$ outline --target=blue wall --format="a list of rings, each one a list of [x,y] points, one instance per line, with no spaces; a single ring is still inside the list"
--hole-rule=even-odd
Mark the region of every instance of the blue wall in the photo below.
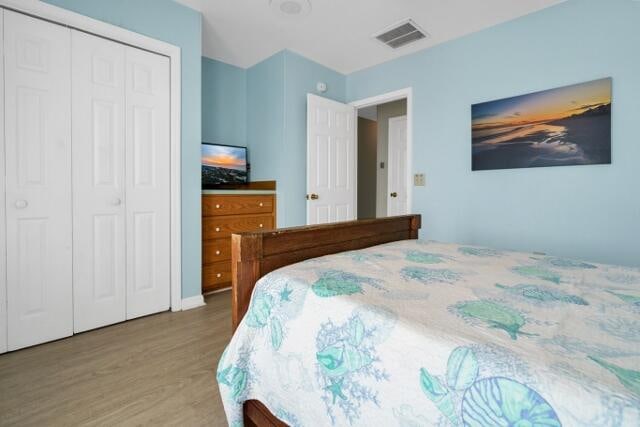
[[[640,265],[640,134],[637,129],[640,112],[640,2],[625,0],[571,0],[559,5],[454,41],[347,76],[348,100],[355,100],[410,86],[414,91],[414,171],[426,173],[427,187],[414,187],[413,211],[423,215],[423,236],[432,239],[523,250],[537,250],[559,255],[617,264]],[[470,104],[591,80],[609,76],[613,77],[612,165],[582,166],[471,172]]]
[[[327,83],[328,91],[322,95],[343,102],[346,94],[345,76],[285,49],[247,70],[247,134],[252,180],[276,180],[278,188],[278,223],[280,227],[306,224],[306,101],[307,93],[316,93],[316,83],[320,81]]]
[[[249,160],[251,164],[250,179],[254,181],[263,180],[277,180],[280,184],[283,170],[281,162],[283,154],[284,138],[284,53],[280,52],[247,70],[247,145],[249,149]]]
[[[169,0],[46,0],[47,2],[99,20],[113,24],[172,44],[181,48],[182,62],[182,241],[182,298],[201,294],[201,217],[200,210],[201,184],[200,161],[201,127],[201,17],[200,13]]]
[[[202,57],[202,141],[233,145],[246,146],[247,140],[247,113],[246,109],[247,97],[247,73],[244,69],[209,58]]]

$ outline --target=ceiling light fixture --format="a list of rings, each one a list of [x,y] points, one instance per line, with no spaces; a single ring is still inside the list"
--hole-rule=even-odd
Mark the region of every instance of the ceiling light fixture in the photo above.
[[[311,4],[309,0],[270,0],[270,5],[271,9],[279,15],[283,15],[287,17],[298,17],[306,15],[310,13],[311,9]]]

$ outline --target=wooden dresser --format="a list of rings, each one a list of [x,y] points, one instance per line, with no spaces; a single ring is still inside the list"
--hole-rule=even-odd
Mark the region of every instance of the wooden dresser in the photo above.
[[[213,191],[203,191],[202,200],[202,258],[203,262],[202,281],[202,291],[205,293],[231,287],[231,234],[240,232],[272,229],[276,228],[276,200],[275,191],[229,190]]]

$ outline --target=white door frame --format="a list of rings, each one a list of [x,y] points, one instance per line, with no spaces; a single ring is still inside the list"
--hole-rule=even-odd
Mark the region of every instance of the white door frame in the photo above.
[[[168,57],[170,61],[170,97],[171,119],[170,117],[171,163],[170,170],[171,184],[171,311],[182,311],[181,260],[181,142],[181,49],[175,46],[71,11],[36,0],[0,0],[0,6],[9,9],[102,37]],[[193,298],[188,298],[184,309],[193,308],[201,304],[194,304]]]
[[[413,142],[413,125],[412,86],[399,90],[351,102],[350,105],[358,109],[404,99],[406,99],[407,105],[407,151],[406,169],[407,178],[407,205],[409,212],[412,212],[413,188],[413,164],[412,160]],[[356,142],[358,129],[356,119]],[[357,142],[356,144],[356,157],[357,155]],[[356,198],[357,196],[357,184],[356,186]],[[357,178],[357,170],[356,175]]]

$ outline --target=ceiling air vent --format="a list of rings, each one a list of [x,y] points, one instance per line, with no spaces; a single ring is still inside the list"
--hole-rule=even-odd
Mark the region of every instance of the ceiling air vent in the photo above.
[[[375,38],[381,42],[394,49],[396,49],[416,41],[427,38],[428,34],[423,30],[411,19],[407,19],[392,26],[373,36]]]

